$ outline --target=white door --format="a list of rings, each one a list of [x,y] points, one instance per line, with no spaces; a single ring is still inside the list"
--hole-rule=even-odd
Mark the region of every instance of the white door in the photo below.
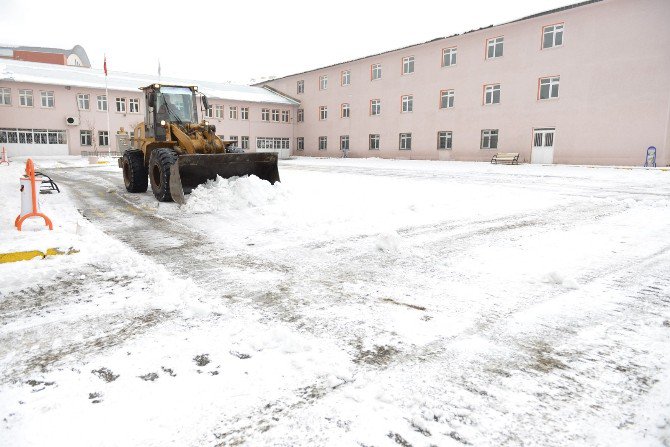
[[[533,146],[532,151],[531,162],[539,164],[552,164],[554,156],[554,140],[555,128],[539,128],[534,130]]]

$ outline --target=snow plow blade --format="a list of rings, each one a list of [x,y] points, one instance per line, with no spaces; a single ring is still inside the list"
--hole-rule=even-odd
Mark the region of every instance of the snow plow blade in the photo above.
[[[273,184],[280,181],[278,170],[278,155],[274,153],[231,153],[227,154],[209,154],[179,155],[177,160],[170,168],[170,191],[173,201],[180,204],[185,204],[185,196],[198,186],[205,183],[209,180],[215,180],[217,176],[227,178],[254,175]]]

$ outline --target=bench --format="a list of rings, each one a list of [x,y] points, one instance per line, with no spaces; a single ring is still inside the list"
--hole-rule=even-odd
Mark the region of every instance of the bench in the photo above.
[[[519,153],[497,153],[492,157],[491,162],[493,164],[503,163],[510,164],[518,164]]]

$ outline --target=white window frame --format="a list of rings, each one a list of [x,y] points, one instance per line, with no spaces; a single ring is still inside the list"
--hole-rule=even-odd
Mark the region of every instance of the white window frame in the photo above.
[[[129,98],[128,101],[128,105],[129,113],[136,113],[136,114],[140,113],[140,102],[139,98]]]
[[[9,88],[4,87],[0,87],[0,105],[7,106],[11,106],[11,89]]]
[[[297,122],[300,123],[304,122],[304,109],[300,108],[298,109],[297,110]]]
[[[280,120],[280,113],[279,109],[272,109],[271,113],[272,121],[273,122],[279,122]]]
[[[382,65],[381,63],[377,63],[375,64],[371,64],[371,69],[370,67],[371,73],[371,81],[378,80],[382,78]]]
[[[413,95],[403,95],[401,98],[401,113],[412,113],[413,111]]]
[[[348,103],[342,103],[341,106],[341,118],[350,118],[350,104]]]
[[[413,74],[414,72],[414,68],[415,60],[414,56],[407,56],[402,59],[402,74],[405,75]]]
[[[481,140],[480,149],[497,149],[499,141],[499,129],[483,129],[481,132]],[[493,142],[496,144],[491,144]]]
[[[244,149],[249,149],[249,136],[241,136],[241,148]]]
[[[217,119],[224,119],[224,105],[219,104],[215,104],[217,105],[214,105],[214,114]]]
[[[109,132],[107,131],[98,131],[98,145],[104,147],[110,146],[109,145]]]
[[[504,52],[504,36],[499,36],[497,37],[491,38],[487,40],[486,59],[493,59],[498,58],[503,56]]]
[[[286,110],[282,110],[281,113],[281,122],[285,123],[289,123],[290,121],[290,111]]]
[[[297,94],[303,94],[304,92],[304,80],[298,80],[297,83],[296,88],[297,86]]]
[[[266,108],[263,108],[261,111],[261,121],[270,122],[270,109]]]
[[[453,131],[438,131],[438,135],[437,148],[439,150],[451,150],[453,143]]]
[[[558,99],[559,97],[560,76],[551,76],[549,77],[544,77],[539,79],[538,90],[538,100],[547,100]],[[543,97],[543,89],[545,89],[547,93],[546,97]]]
[[[542,44],[541,49],[547,49],[554,48],[563,46],[563,42],[564,22],[560,23],[544,26],[542,30]],[[546,46],[546,38],[550,35],[551,37],[551,44]],[[560,43],[556,42],[560,39]]]
[[[90,130],[80,130],[80,146],[92,146],[92,131]]]
[[[379,116],[381,113],[381,100],[379,99],[374,99],[370,100],[370,115],[373,116]]]
[[[229,119],[233,120],[237,120],[238,118],[238,111],[237,106],[229,106]],[[222,115],[223,117],[223,112]]]
[[[340,150],[349,150],[349,144],[350,140],[349,135],[341,135],[340,138]]]
[[[327,136],[319,136],[318,139],[319,144],[318,147],[320,151],[323,150],[327,150]]]
[[[411,150],[412,136],[411,132],[407,133],[400,133],[399,136],[399,150]]]
[[[22,107],[34,107],[33,89],[20,89],[19,92],[19,106]]]
[[[319,120],[322,121],[327,120],[328,115],[328,111],[327,106],[320,106],[319,109]]]
[[[297,137],[296,140],[296,150],[299,151],[304,151],[304,137]]]
[[[446,67],[455,66],[457,62],[457,46],[446,48],[442,49],[442,62],[441,60],[442,67]]]
[[[240,119],[243,120],[248,120],[249,118],[249,107],[241,107],[240,110]]]
[[[369,150],[380,150],[380,134],[369,134]]]
[[[41,107],[44,108],[54,108],[55,106],[55,96],[54,91],[40,91],[41,101]]]
[[[445,90],[440,90],[440,100],[439,109],[448,109],[454,107],[455,97],[455,91],[452,89]]]
[[[205,117],[209,118],[213,118],[214,116],[214,106],[211,104],[209,104],[207,108],[205,110]]]
[[[500,104],[501,100],[501,88],[500,84],[489,84],[484,86],[484,105],[489,105]],[[497,95],[497,102],[496,99],[496,93]]]
[[[328,76],[326,75],[321,75],[319,78],[319,90],[326,90],[328,86]]]
[[[88,94],[78,93],[77,96],[77,100],[78,110],[90,110],[90,95]]]
[[[124,97],[117,97],[116,99],[115,97],[116,111],[118,113],[126,113],[126,98]]]
[[[350,78],[351,74],[350,70],[343,70],[341,73],[341,86],[346,86],[350,85]]]
[[[97,110],[100,111],[107,111],[108,104],[107,101],[107,96],[105,95],[98,95],[97,98]]]

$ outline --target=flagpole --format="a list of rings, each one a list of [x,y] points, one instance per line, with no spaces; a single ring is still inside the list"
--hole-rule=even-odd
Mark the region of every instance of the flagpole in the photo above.
[[[104,59],[105,86],[106,99],[107,105],[106,109],[107,113],[107,120],[108,142],[108,157],[111,158],[111,142],[112,140],[111,135],[110,120],[109,116],[110,100],[108,93],[107,65],[106,62],[106,56],[105,54]]]

